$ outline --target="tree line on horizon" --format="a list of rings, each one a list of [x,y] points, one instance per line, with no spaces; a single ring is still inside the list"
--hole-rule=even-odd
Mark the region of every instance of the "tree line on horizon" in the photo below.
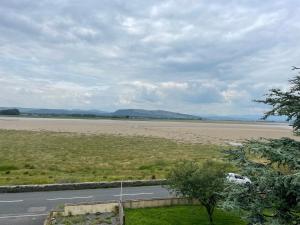
[[[0,110],[0,115],[20,115],[20,111],[18,109],[14,108],[10,109],[4,109]]]

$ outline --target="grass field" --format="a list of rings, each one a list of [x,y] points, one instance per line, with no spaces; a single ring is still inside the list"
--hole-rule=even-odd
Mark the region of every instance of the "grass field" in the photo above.
[[[153,175],[156,178],[163,178],[178,159],[192,159],[200,161],[207,159],[221,159],[222,155],[220,151],[220,147],[216,145],[212,145],[185,143],[178,143],[169,139],[135,136],[127,136],[84,134],[42,131],[28,131],[0,130],[0,185],[13,184],[32,184],[73,182],[96,181],[107,181],[125,179],[150,179]]]
[[[209,224],[206,213],[204,208],[200,208],[200,206],[175,206],[171,207],[154,208],[136,209],[126,209],[126,225],[180,225],[205,225]],[[238,216],[220,210],[216,210],[214,215],[215,225],[245,225],[246,223],[241,220]]]

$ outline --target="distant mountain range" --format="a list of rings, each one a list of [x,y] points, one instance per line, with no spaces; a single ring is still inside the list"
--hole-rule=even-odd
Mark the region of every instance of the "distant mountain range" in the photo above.
[[[100,115],[109,114],[108,112],[96,110],[83,110],[73,109],[69,110],[65,109],[44,109],[26,108],[18,108],[21,113],[24,114],[29,114],[48,115],[72,115],[76,114],[81,115],[94,115],[98,116]]]
[[[2,109],[17,108],[23,116],[29,116],[83,116],[106,117],[122,118],[141,119],[175,119],[198,120],[211,120],[243,121],[261,121],[261,115],[237,115],[229,116],[207,115],[201,116],[185,114],[167,111],[161,110],[156,110],[134,109],[121,109],[114,112],[108,112],[104,111],[96,110],[62,109],[50,109],[30,108],[8,107],[0,107],[0,111]],[[271,117],[266,121],[282,122],[286,122],[286,117]]]
[[[163,119],[190,119],[192,120],[197,119],[201,119],[201,117],[200,116],[196,116],[185,114],[177,113],[168,111],[158,110],[154,110],[134,109],[121,109],[123,110],[118,110],[112,113],[113,116],[128,117],[133,118],[144,118]]]
[[[200,116],[196,116],[185,114],[172,112],[168,111],[158,110],[131,109],[121,109],[114,112],[108,112],[97,110],[81,110],[73,109],[69,110],[65,109],[46,109],[24,108],[17,108],[22,115],[49,116],[98,116],[105,117],[128,118],[135,118],[139,119],[143,118],[148,119],[181,119],[198,120],[202,118]],[[7,107],[0,107],[0,109],[7,109]]]

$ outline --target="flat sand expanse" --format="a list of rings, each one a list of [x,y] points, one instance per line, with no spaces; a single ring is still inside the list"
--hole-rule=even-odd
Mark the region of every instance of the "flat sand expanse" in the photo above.
[[[85,119],[64,119],[30,118],[0,117],[0,129],[28,130],[37,131],[75,132],[77,133],[92,134],[104,134],[127,135],[137,135],[157,137],[161,137],[171,139],[178,141],[198,143],[211,143],[222,144],[232,142],[239,142],[246,139],[259,138],[274,138],[289,137],[300,141],[300,137],[293,136],[291,127],[286,124],[276,123],[260,123],[226,122],[189,121],[135,121],[131,120]]]

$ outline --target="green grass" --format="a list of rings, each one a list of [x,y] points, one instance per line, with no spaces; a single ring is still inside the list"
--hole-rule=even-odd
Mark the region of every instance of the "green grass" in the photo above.
[[[126,225],[188,225],[209,225],[207,215],[204,208],[199,206],[175,206],[171,207],[154,208],[134,209],[125,209],[126,221]],[[216,210],[214,215],[215,225],[247,225],[237,215],[219,210]]]
[[[138,136],[130,137],[107,135],[100,135],[67,133],[36,131],[26,131],[0,130],[0,185],[13,184],[30,184],[53,183],[94,181],[108,181],[124,179],[149,179],[154,176],[157,178],[164,178],[177,160],[184,159],[192,159],[200,162],[206,159],[215,159],[219,160],[223,157],[220,151],[220,146],[182,143],[178,143],[167,139]]]

